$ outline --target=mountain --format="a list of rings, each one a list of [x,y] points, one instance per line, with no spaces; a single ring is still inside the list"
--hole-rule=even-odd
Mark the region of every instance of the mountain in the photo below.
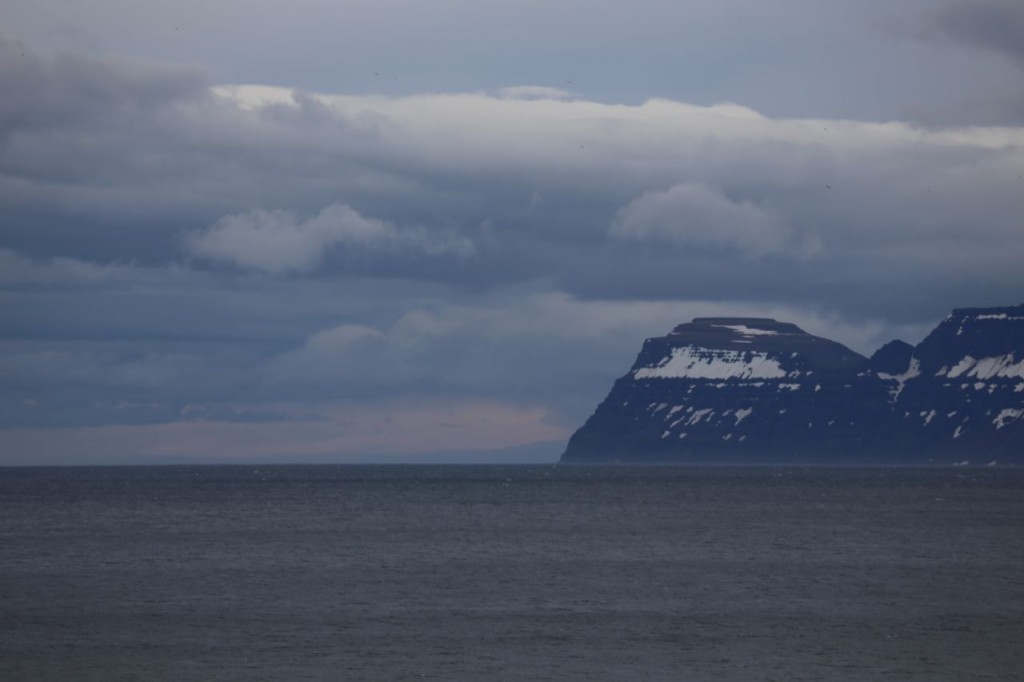
[[[795,325],[764,318],[699,318],[676,327],[667,336],[647,339],[630,371],[615,382],[609,395],[570,440],[561,462],[828,464],[883,464],[1024,463],[1024,305],[1012,307],[956,310],[915,347],[900,341],[889,342],[868,359],[834,341],[808,334]]]

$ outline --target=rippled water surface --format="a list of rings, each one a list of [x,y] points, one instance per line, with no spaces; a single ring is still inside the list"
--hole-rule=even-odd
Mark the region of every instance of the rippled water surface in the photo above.
[[[1009,470],[880,470],[555,467],[258,467],[0,469],[0,680],[780,680],[1020,680],[1024,665],[1024,472]]]

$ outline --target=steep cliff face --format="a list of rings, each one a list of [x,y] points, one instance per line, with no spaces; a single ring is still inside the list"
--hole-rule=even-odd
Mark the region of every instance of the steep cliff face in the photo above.
[[[1024,305],[1006,308],[956,310],[918,345],[899,372],[879,372],[879,377],[888,384],[896,424],[885,437],[905,451],[919,451],[944,460],[960,457],[979,464],[983,458],[997,461],[1024,460]]]
[[[618,380],[592,417],[573,436],[561,461],[776,463],[943,463],[968,459],[1024,460],[1024,305],[1016,308],[957,310],[916,348],[902,342],[889,343],[868,359],[835,342],[808,334],[794,325],[761,318],[701,318],[675,328],[669,335],[647,340],[630,372]]]

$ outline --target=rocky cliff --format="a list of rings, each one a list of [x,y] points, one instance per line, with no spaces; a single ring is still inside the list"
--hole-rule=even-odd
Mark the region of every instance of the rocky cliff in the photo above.
[[[794,325],[761,318],[698,318],[664,336],[647,340],[631,370],[617,382],[591,418],[572,436],[562,462],[624,462],[885,464],[1024,463],[1024,306],[956,310],[916,347],[894,340],[868,359],[833,341],[808,334]]]

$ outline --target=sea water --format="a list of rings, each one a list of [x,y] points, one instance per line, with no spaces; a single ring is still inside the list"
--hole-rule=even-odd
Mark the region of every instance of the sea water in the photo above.
[[[997,469],[740,469],[675,467],[261,466],[0,469],[0,680],[639,680],[721,681],[738,680],[1020,680],[1024,670],[1024,471]]]

